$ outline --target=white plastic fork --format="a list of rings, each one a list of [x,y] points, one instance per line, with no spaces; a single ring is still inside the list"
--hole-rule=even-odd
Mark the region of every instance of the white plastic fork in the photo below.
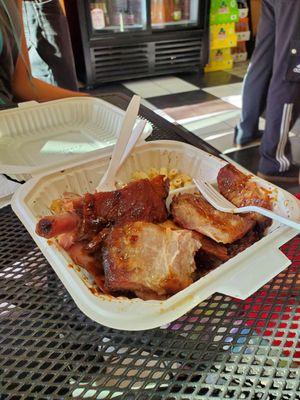
[[[135,95],[130,102],[125,114],[120,131],[117,141],[114,147],[112,155],[108,168],[97,187],[95,191],[108,191],[115,190],[115,176],[118,170],[130,153],[144,129],[146,122],[145,120],[139,121],[135,128],[132,130],[137,117],[140,104],[140,97]]]
[[[300,230],[300,223],[284,217],[264,208],[256,206],[252,206],[236,207],[223,196],[209,183],[201,179],[193,179],[194,183],[201,193],[206,200],[215,208],[220,211],[227,213],[241,213],[256,212],[277,221],[290,227],[297,230]]]

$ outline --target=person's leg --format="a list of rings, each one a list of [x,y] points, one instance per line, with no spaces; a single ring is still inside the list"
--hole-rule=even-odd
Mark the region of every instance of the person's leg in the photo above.
[[[286,75],[290,58],[296,53],[300,54],[300,0],[268,0],[274,4],[276,25],[275,51],[272,77],[268,93],[266,115],[266,126],[261,147],[261,157],[259,165],[259,172],[261,176],[268,178],[274,176],[275,180],[292,181],[297,182],[297,170],[291,168],[291,162],[287,144],[289,132],[299,115],[300,109],[300,78],[297,83],[297,75],[295,72],[295,81],[291,81],[287,79]],[[294,39],[298,37],[298,41]]]
[[[263,0],[262,5],[262,10],[260,22],[256,40],[256,44],[247,73],[244,79],[242,95],[242,106],[241,119],[235,130],[235,144],[242,145],[255,140],[258,133],[259,118],[265,109],[267,93],[272,73],[273,58],[274,54],[275,30],[275,21],[274,8],[267,0]]]

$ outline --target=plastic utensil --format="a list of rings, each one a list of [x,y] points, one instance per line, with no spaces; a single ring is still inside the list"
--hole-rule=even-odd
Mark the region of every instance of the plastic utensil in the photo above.
[[[190,193],[194,194],[195,193],[199,193],[199,191],[196,186],[197,185],[192,184],[190,185],[189,185],[170,191],[168,196],[166,200],[166,205],[168,210],[170,211],[170,206],[174,196],[184,193]]]
[[[146,124],[146,120],[141,120],[143,121],[139,121],[135,128],[133,130],[128,142],[124,153],[120,161],[119,167],[122,165],[131,152],[141,136],[141,135],[143,132]]]
[[[287,218],[281,216],[271,211],[261,207],[255,206],[236,207],[223,196],[209,183],[203,180],[198,178],[193,180],[195,184],[206,200],[214,207],[218,210],[223,212],[230,213],[241,213],[256,212],[277,221],[290,227],[297,230],[300,230],[300,223]]]
[[[129,154],[143,130],[146,122],[144,121],[140,121],[134,130],[134,133],[132,130],[137,118],[139,108],[140,104],[140,97],[135,95],[130,102],[125,114],[119,134],[117,141],[114,147],[111,159],[107,170],[96,189],[98,191],[109,191],[115,189],[115,184],[114,179],[117,172],[119,168]]]

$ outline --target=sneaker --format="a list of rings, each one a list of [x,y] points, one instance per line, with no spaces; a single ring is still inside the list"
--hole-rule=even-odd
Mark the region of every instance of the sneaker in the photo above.
[[[262,173],[261,172],[257,172],[257,176],[258,176],[263,179],[273,183],[285,183],[296,184],[300,184],[299,168],[295,166],[293,166],[287,171],[282,172],[278,172],[276,173],[271,175]]]
[[[254,136],[253,138],[249,139],[246,140],[239,144],[236,143],[236,131],[235,129],[234,140],[234,145],[239,149],[240,149],[252,146],[259,145],[264,132],[263,130],[259,130]]]

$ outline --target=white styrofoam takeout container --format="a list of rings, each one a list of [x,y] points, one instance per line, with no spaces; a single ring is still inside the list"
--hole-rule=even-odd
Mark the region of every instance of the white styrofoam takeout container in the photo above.
[[[18,181],[27,180],[36,175],[47,172],[51,169],[65,166],[70,162],[83,160],[88,152],[97,152],[101,149],[108,147],[112,148],[118,135],[125,112],[119,108],[98,98],[88,97],[75,97],[41,103],[34,102],[20,103],[18,107],[0,112],[0,173],[5,173]],[[139,140],[143,140],[152,133],[152,127],[148,121]],[[137,118],[137,122],[141,119]]]
[[[109,150],[104,150],[101,157],[91,157],[85,161],[78,162],[63,171],[58,171],[34,178],[27,182],[15,194],[12,200],[13,209],[25,226],[55,271],[78,306],[87,316],[101,324],[117,329],[128,330],[142,330],[158,327],[178,318],[214,293],[218,292],[241,299],[245,299],[288,266],[291,262],[278,248],[298,233],[294,230],[274,223],[264,238],[180,292],[163,301],[119,298],[103,295],[95,295],[90,291],[91,284],[88,275],[83,269],[68,267],[72,262],[66,253],[55,245],[49,245],[46,240],[35,234],[35,226],[39,217],[50,214],[49,207],[52,200],[60,198],[65,191],[74,192],[81,194],[93,191],[107,167],[109,160]],[[155,141],[139,145],[125,162],[117,177],[118,181],[127,182],[134,170],[146,170],[151,167],[177,168],[182,172],[196,178],[201,177],[210,182],[215,182],[219,170],[226,162],[190,145],[174,141]],[[300,221],[300,202],[292,195],[256,177],[258,183],[272,191],[275,211]]]

